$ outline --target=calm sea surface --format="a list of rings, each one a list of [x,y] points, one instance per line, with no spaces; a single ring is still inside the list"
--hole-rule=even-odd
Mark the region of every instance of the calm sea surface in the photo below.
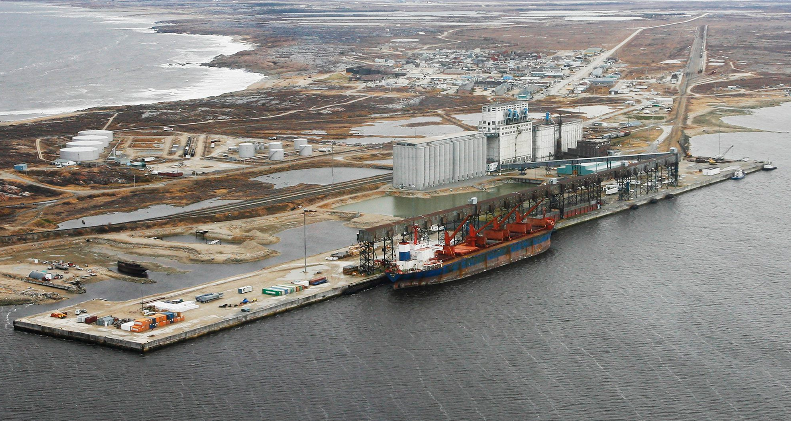
[[[556,233],[551,250],[534,259],[440,287],[395,292],[384,286],[318,304],[143,355],[12,331],[12,319],[48,309],[40,306],[0,307],[0,409],[3,419],[275,419],[279,420],[414,419],[568,419],[661,420],[790,419],[791,415],[791,275],[788,207],[791,195],[791,133],[736,133],[722,135],[722,143],[734,144],[733,156],[770,157],[781,168],[774,172],[753,174],[740,181],[730,181]],[[717,136],[692,139],[696,152],[717,151]],[[106,286],[89,286],[89,295]]]
[[[250,47],[233,41],[230,37],[155,33],[151,28],[158,18],[129,11],[102,11],[29,2],[0,2],[0,121],[16,120],[73,111],[98,106],[150,103],[164,101],[199,98],[240,90],[261,79],[262,75],[244,71],[200,66],[220,54],[232,54]]]

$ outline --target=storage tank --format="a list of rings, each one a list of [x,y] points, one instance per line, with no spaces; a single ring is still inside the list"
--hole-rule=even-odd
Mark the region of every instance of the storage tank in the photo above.
[[[297,138],[295,139],[294,140],[294,145],[295,151],[300,151],[303,146],[308,145],[308,139],[304,138]]]
[[[270,149],[269,155],[269,159],[273,161],[280,161],[284,160],[284,151],[281,149]]]
[[[299,150],[299,155],[302,156],[312,156],[313,152],[313,148],[312,145],[302,145]]]
[[[80,135],[72,137],[72,141],[101,141],[104,147],[108,146],[110,142],[110,138],[104,135]]]
[[[105,146],[102,141],[95,140],[97,141],[91,140],[81,140],[77,141],[66,142],[66,147],[70,148],[77,147],[91,147],[95,148],[99,150],[104,150]]]
[[[252,143],[240,143],[238,146],[238,150],[239,158],[252,158],[255,154],[255,145]]]
[[[282,143],[280,142],[270,142],[267,146],[269,152],[270,152],[274,150],[281,149],[282,151]]]
[[[107,130],[85,130],[78,132],[78,136],[89,135],[93,135],[104,136],[108,139],[109,143],[113,141],[114,137],[113,131]]]
[[[99,153],[98,149],[91,147],[71,147],[69,148],[62,148],[60,151],[60,158],[65,160],[79,162],[97,160],[99,157]]]

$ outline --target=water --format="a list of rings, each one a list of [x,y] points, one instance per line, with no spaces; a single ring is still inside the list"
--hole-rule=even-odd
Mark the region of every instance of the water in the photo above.
[[[274,188],[280,188],[289,187],[301,184],[308,184],[327,185],[333,182],[336,183],[350,181],[382,174],[390,173],[392,171],[379,169],[365,168],[343,167],[337,167],[333,168],[316,168],[293,170],[260,176],[252,179],[254,180],[274,184]]]
[[[791,112],[791,102],[787,102],[775,107],[771,107],[753,110],[749,115],[727,116],[722,119],[724,123],[745,127],[776,132],[787,132],[791,131],[791,126],[787,117]]]
[[[419,215],[423,215],[441,210],[468,204],[468,200],[472,197],[477,197],[479,201],[530,188],[528,184],[514,183],[508,183],[499,185],[486,191],[475,191],[436,196],[429,198],[393,196],[382,196],[337,207],[336,210],[350,211],[383,215],[389,215],[406,218]]]
[[[397,136],[406,137],[419,136],[426,137],[457,133],[463,130],[457,126],[448,124],[440,124],[443,120],[439,117],[415,117],[410,119],[400,120],[391,120],[379,121],[362,126],[352,128],[351,130],[355,131],[364,136]],[[438,123],[429,125],[409,126],[415,124],[425,124],[427,123]]]
[[[201,209],[214,206],[239,202],[241,200],[226,200],[214,198],[194,203],[186,206],[160,205],[154,205],[133,211],[125,212],[115,212],[86,217],[65,221],[58,225],[58,229],[66,229],[96,226],[108,224],[136,221],[151,218],[172,215],[183,212]]]
[[[12,331],[11,319],[44,310],[40,307],[0,307],[0,382],[7,386],[0,398],[4,419],[103,419],[154,418],[311,420],[316,419],[593,419],[597,420],[784,419],[791,417],[791,355],[788,351],[791,317],[787,231],[791,179],[790,134],[722,134],[753,157],[770,156],[780,169],[753,174],[740,181],[730,181],[556,233],[551,250],[536,258],[462,281],[428,289],[397,291],[382,287],[328,301],[158,351],[146,356]]]
[[[243,89],[261,79],[262,75],[244,71],[200,66],[220,54],[229,55],[251,47],[224,36],[215,36],[155,33],[151,28],[157,19],[167,19],[166,16],[152,16],[130,11],[105,11],[21,2],[0,2],[0,37],[3,47],[0,56],[0,121],[18,120],[73,111],[97,106],[133,104],[200,98]]]

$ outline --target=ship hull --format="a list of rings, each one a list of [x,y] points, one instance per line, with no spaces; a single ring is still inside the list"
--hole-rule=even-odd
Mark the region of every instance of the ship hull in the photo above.
[[[147,277],[147,268],[144,267],[134,262],[127,262],[118,260],[117,265],[118,271],[121,273],[138,277]]]
[[[446,261],[441,268],[417,272],[398,273],[394,272],[387,272],[388,279],[393,283],[393,289],[399,289],[432,285],[463,279],[473,275],[507,265],[542,253],[550,248],[551,231],[527,237],[509,241],[480,250],[465,256]]]

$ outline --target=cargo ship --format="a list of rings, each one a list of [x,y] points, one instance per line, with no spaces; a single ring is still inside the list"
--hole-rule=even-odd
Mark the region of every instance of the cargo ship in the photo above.
[[[469,233],[463,241],[456,241],[456,237],[465,226],[470,217],[466,217],[451,234],[445,231],[444,241],[436,242],[419,241],[416,226],[412,242],[399,242],[397,259],[384,269],[394,289],[432,285],[461,279],[543,253],[550,248],[550,239],[556,220],[551,217],[532,218],[528,216],[540,203],[524,213],[517,212],[518,206],[502,217],[494,217],[481,228],[476,229],[473,224],[469,224]],[[504,223],[514,214],[514,222]]]
[[[138,263],[126,261],[118,260],[117,265],[118,271],[122,273],[138,277],[147,277],[147,268],[146,268]]]

